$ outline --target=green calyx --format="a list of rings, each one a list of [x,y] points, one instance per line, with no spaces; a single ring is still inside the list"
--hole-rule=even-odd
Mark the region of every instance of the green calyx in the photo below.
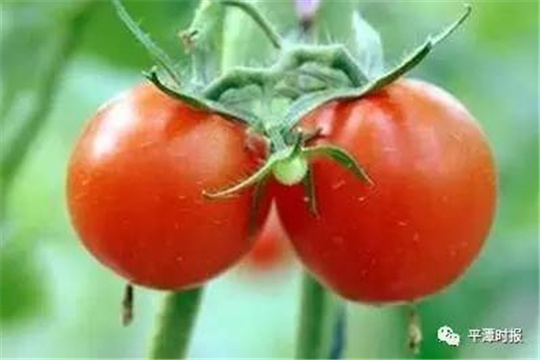
[[[304,146],[302,139],[304,137],[299,137],[299,142],[294,146],[288,147],[275,153],[271,154],[263,166],[262,166],[250,176],[227,188],[213,192],[204,191],[203,195],[209,199],[220,199],[227,198],[258,184],[264,183],[269,175],[273,175],[276,180],[283,185],[290,186],[296,185],[302,183],[304,187],[308,201],[308,208],[313,215],[317,217],[316,200],[314,186],[313,171],[311,162],[315,159],[320,158],[327,158],[337,163],[345,169],[350,172],[359,180],[364,182],[368,185],[374,184],[366,172],[351,154],[344,150],[336,146],[328,145]]]
[[[332,145],[316,146],[307,146],[308,140],[303,136],[298,136],[298,123],[308,114],[328,102],[347,99],[359,99],[392,83],[422,62],[435,46],[455,31],[471,13],[471,7],[467,5],[462,15],[437,35],[431,36],[395,67],[384,71],[381,41],[377,32],[357,13],[352,14],[352,38],[357,42],[347,46],[341,44],[321,45],[294,43],[284,40],[279,32],[254,3],[246,0],[203,0],[190,27],[179,34],[191,58],[191,78],[158,46],[150,38],[129,15],[120,0],[111,0],[120,18],[153,58],[157,66],[144,75],[162,92],[193,107],[221,115],[227,120],[239,123],[251,129],[266,139],[269,144],[269,154],[264,165],[247,178],[232,187],[214,192],[208,191],[203,194],[208,198],[223,198],[262,182],[271,176],[284,185],[304,184],[308,196],[313,194],[310,209],[316,215],[314,193],[314,175],[310,165],[314,157],[327,157],[348,169],[358,178],[369,183],[369,177],[352,156],[342,149]],[[278,53],[274,62],[257,67],[235,66],[224,72],[220,69],[223,34],[225,30],[226,10],[231,7],[239,9],[259,27]]]

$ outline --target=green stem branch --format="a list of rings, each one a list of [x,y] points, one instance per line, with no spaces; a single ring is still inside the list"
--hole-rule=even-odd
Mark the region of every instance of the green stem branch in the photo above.
[[[164,359],[185,358],[188,348],[190,338],[198,311],[203,289],[201,288],[196,288],[181,292],[175,292],[168,294],[165,298],[162,312],[158,321],[157,329],[152,344],[149,357],[152,359]]]
[[[129,30],[146,49],[148,52],[154,59],[167,73],[174,81],[177,85],[181,85],[181,80],[175,69],[174,61],[169,56],[169,55],[153,42],[149,35],[144,32],[131,16],[123,5],[121,0],[111,0],[114,7],[119,17]]]
[[[254,68],[240,67],[232,69],[214,81],[204,90],[203,94],[207,99],[218,100],[227,90],[236,89],[255,84],[262,87],[275,85],[281,81],[293,71],[308,63],[316,63],[323,66],[335,69],[340,70],[347,75],[353,87],[356,87],[366,83],[368,79],[361,70],[346,48],[340,45],[331,45],[327,46],[298,46],[286,51],[276,64],[269,68]]]
[[[296,358],[299,359],[326,359],[332,351],[336,321],[337,317],[340,313],[342,304],[316,280],[309,273],[304,273],[302,288],[302,292],[301,309]]]
[[[282,124],[284,131],[290,130],[303,118],[316,109],[331,101],[341,100],[356,99],[365,96],[378,90],[390,84],[398,79],[417,65],[441,42],[446,39],[470,16],[472,9],[470,5],[466,5],[465,10],[459,18],[434,37],[430,36],[423,44],[418,47],[395,67],[389,70],[379,77],[368,82],[359,87],[345,88],[338,90],[333,89],[310,94],[296,102],[291,106],[287,114],[283,117]]]
[[[222,0],[222,5],[237,7],[244,11],[246,14],[252,18],[266,35],[276,49],[283,49],[283,41],[281,37],[270,21],[267,19],[255,5],[249,2],[242,0]]]

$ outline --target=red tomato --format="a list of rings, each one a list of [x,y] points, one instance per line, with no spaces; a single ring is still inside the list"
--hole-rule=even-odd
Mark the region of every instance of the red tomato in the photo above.
[[[272,208],[268,217],[256,239],[253,247],[245,258],[245,263],[250,269],[266,271],[276,269],[282,265],[285,265],[290,258],[289,240],[282,227],[279,217],[275,208]]]
[[[414,300],[436,292],[457,279],[477,256],[487,236],[493,219],[496,200],[496,178],[494,161],[485,136],[471,114],[453,97],[435,86],[418,81],[403,80],[361,100],[333,103],[323,107],[306,118],[302,125],[306,129],[322,128],[322,141],[338,145],[347,150],[364,166],[374,185],[362,182],[334,162],[324,159],[315,160],[313,169],[320,217],[315,219],[308,214],[302,186],[276,186],[277,204],[283,224],[300,258],[318,278],[346,298],[359,301],[377,303]]]
[[[252,243],[249,215],[253,193],[248,191],[226,200],[206,200],[202,194],[203,190],[215,190],[236,181],[257,168],[258,156],[247,150],[245,129],[218,116],[198,111],[168,97],[149,85],[142,85],[108,104],[91,120],[75,148],[69,167],[67,194],[72,221],[84,244],[100,261],[131,282],[153,288],[176,290],[194,286],[216,275],[235,263],[247,252]]]

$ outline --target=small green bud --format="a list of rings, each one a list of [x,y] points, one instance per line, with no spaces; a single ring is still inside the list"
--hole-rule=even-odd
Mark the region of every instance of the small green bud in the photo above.
[[[299,154],[295,156],[278,162],[277,162],[272,169],[274,177],[281,183],[288,186],[297,184],[301,182],[307,174],[308,170],[308,164],[307,160],[303,154]]]

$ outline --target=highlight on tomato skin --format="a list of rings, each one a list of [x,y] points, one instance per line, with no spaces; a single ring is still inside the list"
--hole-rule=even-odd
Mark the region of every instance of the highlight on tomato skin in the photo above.
[[[259,272],[270,272],[285,268],[293,262],[290,241],[283,228],[276,209],[272,205],[270,212],[259,233],[256,237],[254,245],[243,260],[243,265],[246,271]]]
[[[193,109],[165,95],[147,83],[137,87],[103,107],[89,122],[75,147],[68,169],[67,196],[71,220],[85,247],[102,263],[130,282],[156,289],[177,290],[195,286],[215,276],[235,264],[247,253],[252,243],[252,226],[249,222],[253,191],[246,191],[226,201],[214,201],[203,198],[203,190],[213,189],[238,180],[239,175],[255,170],[260,156],[245,148],[246,134],[245,129],[218,116]],[[261,208],[261,218],[265,218],[265,210]]]
[[[457,280],[479,255],[494,218],[497,194],[495,163],[486,138],[475,119],[457,99],[436,86],[416,80],[402,80],[360,100],[331,103],[315,111],[301,123],[306,130],[322,129],[320,142],[327,142],[340,146],[349,151],[365,169],[373,181],[372,185],[360,182],[345,169],[325,159],[314,160],[313,171],[320,218],[313,218],[305,207],[303,186],[275,186],[277,206],[284,226],[300,259],[316,277],[345,298],[366,303],[387,303],[416,300],[437,292]]]

